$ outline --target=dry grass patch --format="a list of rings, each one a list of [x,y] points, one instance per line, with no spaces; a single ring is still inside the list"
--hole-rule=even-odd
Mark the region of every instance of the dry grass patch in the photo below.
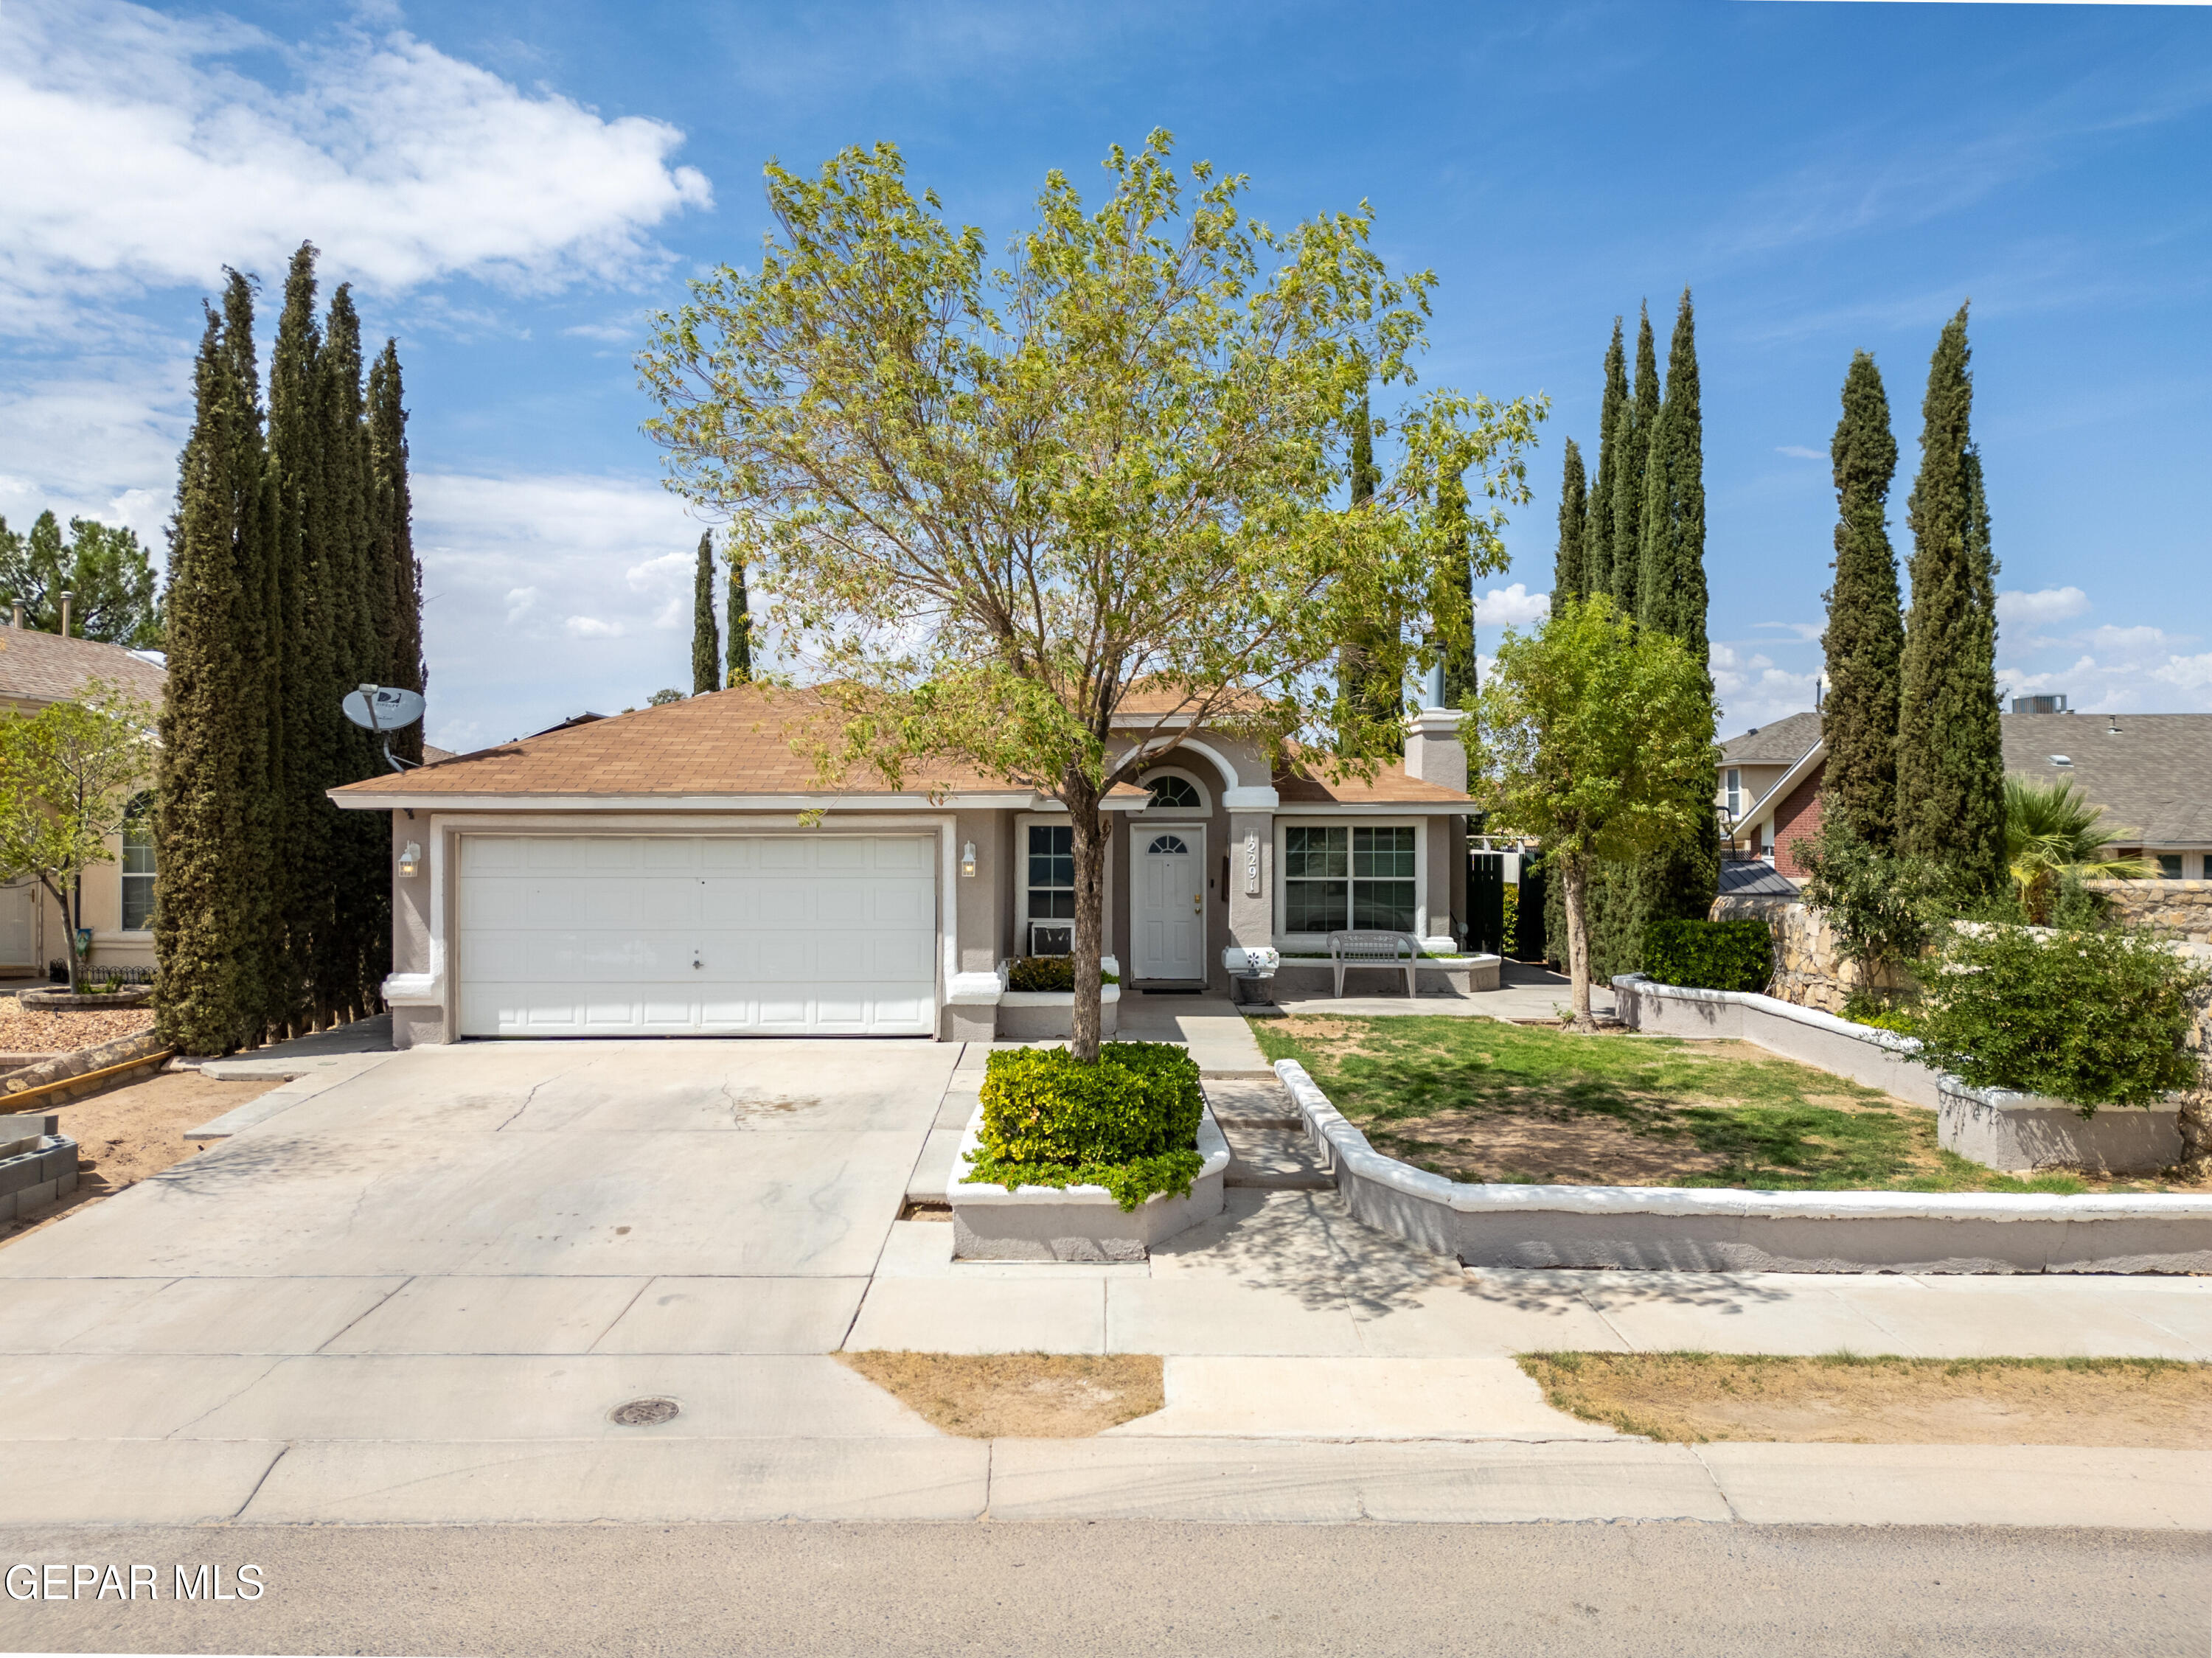
[[[944,1354],[893,1351],[861,1351],[836,1354],[838,1360],[894,1395],[943,1432],[974,1438],[1088,1436],[1159,1410],[1164,1403],[1162,1358],[1154,1355]]]
[[[2196,1449],[2212,1447],[2212,1365],[2157,1359],[1921,1359],[1838,1356],[1801,1357],[1684,1353],[1560,1353],[1525,1354],[1518,1361],[1556,1409],[1627,1432],[1671,1442],[1745,1441],[1906,1444],[2048,1444],[2081,1447]]]

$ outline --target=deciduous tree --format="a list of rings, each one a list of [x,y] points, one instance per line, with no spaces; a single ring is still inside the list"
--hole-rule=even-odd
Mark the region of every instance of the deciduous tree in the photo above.
[[[1474,790],[1499,831],[1538,837],[1546,847],[1548,868],[1564,887],[1573,1028],[1590,1029],[1590,964],[1584,898],[1595,860],[1624,861],[1639,857],[1695,824],[1701,815],[1692,783],[1710,779],[1716,758],[1705,665],[1668,633],[1638,629],[1602,595],[1556,604],[1549,619],[1528,635],[1507,633],[1478,704],[1478,718],[1463,727]]]
[[[696,284],[690,305],[658,320],[640,368],[662,411],[649,422],[683,494],[745,520],[763,547],[757,569],[785,634],[823,669],[836,728],[817,753],[826,778],[854,766],[927,783],[932,763],[960,762],[1036,790],[1068,811],[1076,871],[1074,1052],[1090,1060],[1098,1053],[1105,796],[1205,726],[1270,741],[1348,719],[1354,746],[1380,745],[1388,726],[1344,711],[1327,672],[1345,639],[1371,638],[1373,671],[1395,686],[1460,619],[1425,613],[1451,591],[1462,547],[1437,516],[1439,482],[1466,474],[1492,504],[1464,525],[1474,569],[1502,569],[1501,503],[1526,499],[1522,456],[1540,406],[1433,392],[1396,414],[1397,463],[1358,508],[1345,504],[1360,394],[1407,381],[1433,277],[1393,275],[1370,247],[1367,209],[1273,231],[1240,211],[1243,177],[1173,167],[1168,135],[1156,132],[1139,153],[1109,155],[1110,192],[1094,207],[1058,172],[1048,176],[1035,224],[994,267],[980,230],[946,224],[932,194],[913,192],[895,147],[842,151],[811,179],[769,167],[775,231],[751,273],[726,267]]]

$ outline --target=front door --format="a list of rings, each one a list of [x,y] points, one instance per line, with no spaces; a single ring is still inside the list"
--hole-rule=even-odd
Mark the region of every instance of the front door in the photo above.
[[[1206,979],[1205,944],[1203,830],[1195,827],[1149,829],[1138,825],[1134,835],[1137,848],[1134,977],[1139,980],[1200,981]]]

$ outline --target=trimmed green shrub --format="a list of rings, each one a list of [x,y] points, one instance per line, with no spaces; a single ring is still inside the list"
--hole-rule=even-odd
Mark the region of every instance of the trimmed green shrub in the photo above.
[[[1009,963],[1007,989],[1018,992],[1072,992],[1074,987],[1073,960],[1067,957],[1032,957],[1016,958]],[[1118,983],[1118,975],[1102,972],[1102,983]]]
[[[2100,1105],[2143,1106],[2197,1082],[2197,1060],[2185,1046],[2194,1022],[2192,999],[2202,995],[2212,975],[2148,935],[2121,931],[2071,930],[2047,935],[2026,926],[1988,924],[1955,929],[1942,947],[1938,971],[1928,975],[1918,1028],[1923,1059],[1974,1086],[2039,1094],[2073,1102],[2086,1118]]]
[[[1642,963],[1644,972],[1658,982],[1670,986],[1737,992],[1764,992],[1772,975],[1772,942],[1765,923],[1753,919],[1738,919],[1717,922],[1692,920],[1662,920],[1646,927]]]
[[[1197,1065],[1182,1047],[1161,1043],[1103,1043],[1096,1065],[1080,1062],[1066,1048],[1000,1050],[989,1055],[981,1096],[983,1110],[980,1147],[970,1157],[969,1183],[1055,1186],[1092,1184],[1106,1186],[1126,1212],[1158,1192],[1186,1195],[1203,1164],[1194,1145],[1204,1105]]]

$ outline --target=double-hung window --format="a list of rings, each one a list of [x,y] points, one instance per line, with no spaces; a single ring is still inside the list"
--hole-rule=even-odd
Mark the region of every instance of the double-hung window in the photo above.
[[[1027,915],[1030,920],[1073,919],[1076,914],[1073,852],[1073,829],[1067,824],[1031,824],[1027,830]]]
[[[1412,827],[1355,828],[1292,826],[1285,829],[1285,932],[1313,933],[1353,928],[1413,932],[1415,926],[1415,831]]]
[[[142,793],[130,802],[121,835],[121,930],[127,932],[142,932],[152,929],[155,907],[155,869],[151,794]]]

